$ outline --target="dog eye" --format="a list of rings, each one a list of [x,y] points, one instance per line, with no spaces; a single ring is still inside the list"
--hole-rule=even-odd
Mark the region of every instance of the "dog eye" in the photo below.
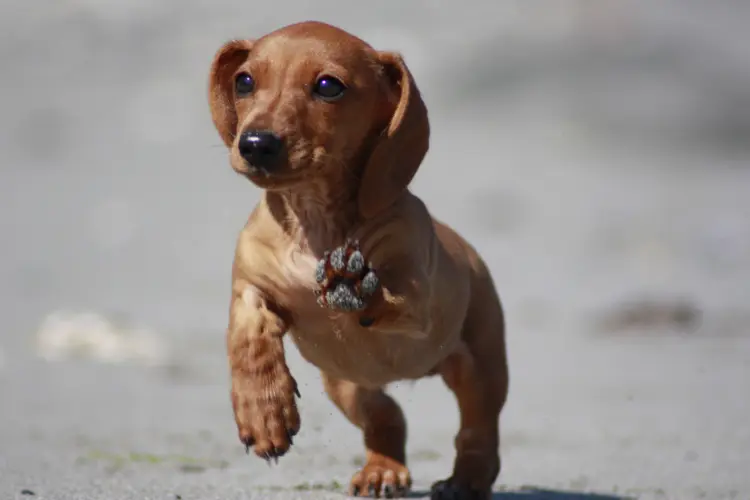
[[[335,78],[330,76],[321,76],[316,82],[313,88],[313,94],[325,101],[334,101],[342,97],[347,87],[342,82]]]
[[[254,89],[255,83],[251,75],[244,73],[240,73],[235,80],[235,90],[238,97],[243,97],[250,94]]]

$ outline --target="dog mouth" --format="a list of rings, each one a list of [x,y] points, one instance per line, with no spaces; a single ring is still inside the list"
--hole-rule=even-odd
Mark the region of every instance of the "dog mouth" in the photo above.
[[[274,168],[245,164],[242,168],[236,169],[238,173],[254,184],[264,189],[284,188],[303,180],[302,172],[294,171],[285,166],[281,165]]]
[[[270,178],[274,174],[269,168],[262,166],[258,166],[247,164],[247,171],[246,175],[250,177],[260,177],[266,179]]]
[[[274,157],[266,157],[260,156],[255,158],[244,155],[235,147],[230,163],[235,172],[246,178],[259,187],[266,189],[277,187],[285,187],[303,180],[310,175],[314,162],[311,154],[306,148],[298,146],[285,147]]]

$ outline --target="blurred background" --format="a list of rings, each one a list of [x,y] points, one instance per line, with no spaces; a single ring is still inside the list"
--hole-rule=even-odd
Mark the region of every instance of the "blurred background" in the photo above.
[[[479,249],[490,265],[507,311],[512,393],[502,419],[504,470],[497,487],[514,491],[526,484],[548,489],[549,498],[569,500],[565,492],[597,492],[610,498],[750,498],[750,401],[750,90],[750,3],[743,1],[479,1],[465,4],[431,1],[353,3],[340,1],[214,2],[147,0],[58,0],[44,3],[7,1],[0,4],[0,64],[4,75],[0,101],[0,488],[3,498],[34,494],[43,498],[240,498],[299,495],[334,499],[362,459],[361,437],[326,400],[314,369],[289,348],[290,365],[301,386],[302,432],[293,451],[274,468],[246,455],[237,440],[229,402],[224,342],[234,241],[261,192],[231,171],[225,151],[210,121],[206,98],[207,69],[216,50],[229,38],[256,37],[291,22],[314,19],[336,24],[379,48],[401,51],[415,76],[430,111],[433,132],[430,152],[412,187],[437,217],[453,225]],[[419,488],[450,473],[457,414],[452,396],[436,378],[392,388],[411,421],[409,458]]]

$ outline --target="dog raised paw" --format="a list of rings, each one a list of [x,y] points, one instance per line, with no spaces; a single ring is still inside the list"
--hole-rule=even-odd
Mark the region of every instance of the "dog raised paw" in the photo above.
[[[261,385],[256,378],[237,375],[233,376],[232,385],[232,402],[240,440],[249,454],[251,447],[256,455],[270,462],[275,462],[289,450],[293,443],[293,438],[300,430],[300,418],[296,404],[295,396],[300,397],[296,382],[288,372],[282,372],[270,381]]]
[[[346,312],[358,311],[365,308],[367,301],[375,292],[379,285],[379,280],[370,263],[366,263],[365,259],[359,248],[358,240],[347,240],[344,245],[336,248],[332,251],[326,251],[317,264],[315,277],[319,287],[316,293],[320,306]]]

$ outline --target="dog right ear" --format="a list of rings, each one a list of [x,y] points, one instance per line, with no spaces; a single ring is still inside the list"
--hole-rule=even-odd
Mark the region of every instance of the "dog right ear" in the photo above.
[[[237,132],[238,120],[234,102],[234,86],[233,75],[241,64],[246,61],[253,44],[253,40],[233,40],[223,45],[217,52],[211,66],[209,78],[209,106],[213,122],[221,138],[227,147],[231,147]]]
[[[360,213],[366,218],[372,217],[395,202],[406,189],[420,166],[429,148],[430,129],[427,109],[412,75],[400,54],[392,52],[379,52],[378,57],[383,69],[383,76],[387,83],[399,97],[388,126],[384,131],[367,161],[360,184],[359,205]]]

